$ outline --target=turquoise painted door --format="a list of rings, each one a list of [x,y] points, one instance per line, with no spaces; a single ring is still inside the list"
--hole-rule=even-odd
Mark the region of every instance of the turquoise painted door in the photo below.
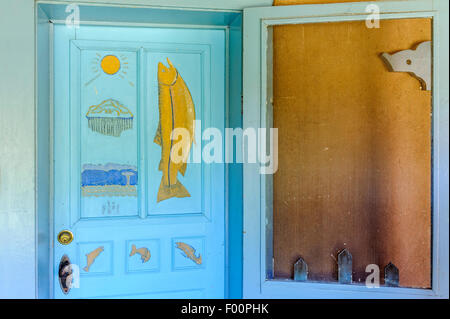
[[[224,165],[220,163],[207,164],[199,159],[203,147],[209,142],[201,139],[202,128],[214,127],[223,132],[225,117],[225,30],[95,26],[82,26],[77,29],[58,24],[54,28],[54,153],[54,230],[54,297],[59,298],[223,298],[225,274],[225,216]],[[173,166],[162,158],[162,148],[167,147],[167,126],[193,117],[193,111],[196,119],[195,138],[189,153],[190,160],[184,168]],[[59,262],[65,254],[70,260],[74,277],[73,288],[66,294],[62,292],[58,276]],[[73,232],[73,241],[65,246],[57,241],[57,235],[62,229]],[[158,144],[155,138],[157,130],[163,135]],[[165,95],[166,99],[159,102],[159,95]]]

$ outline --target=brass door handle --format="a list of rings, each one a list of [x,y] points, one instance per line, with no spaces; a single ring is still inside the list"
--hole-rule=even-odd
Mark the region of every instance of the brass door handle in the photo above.
[[[72,232],[68,230],[63,230],[58,234],[57,238],[59,243],[63,245],[67,245],[72,242],[74,237]]]

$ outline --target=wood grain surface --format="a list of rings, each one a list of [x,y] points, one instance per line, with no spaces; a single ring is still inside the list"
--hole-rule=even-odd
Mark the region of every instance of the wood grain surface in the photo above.
[[[353,281],[364,283],[366,276],[365,269],[368,264],[378,264],[383,277],[383,269],[390,261],[400,269],[400,286],[429,288],[431,284],[431,93],[420,89],[419,81],[407,73],[390,73],[379,56],[383,52],[394,52],[410,48],[419,42],[431,40],[431,19],[404,19],[400,20],[382,20],[380,29],[367,29],[364,21],[351,22],[274,26],[274,127],[279,128],[279,170],[274,176],[274,257],[275,277],[293,278],[294,264],[300,256],[308,263],[310,280],[337,282],[337,252],[347,247],[353,256]],[[300,3],[316,3],[319,1],[296,1]],[[289,4],[294,1],[274,1]]]

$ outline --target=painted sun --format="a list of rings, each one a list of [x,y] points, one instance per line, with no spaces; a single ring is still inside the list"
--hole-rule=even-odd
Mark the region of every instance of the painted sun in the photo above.
[[[110,76],[117,76],[121,79],[125,79],[127,77],[128,63],[128,57],[122,54],[118,55],[109,54],[103,55],[96,53],[96,56],[92,60],[92,67],[91,69],[94,74],[94,77],[84,84],[87,86],[98,78],[103,75]],[[132,86],[134,86],[134,84],[131,80],[127,82]]]
[[[111,75],[115,74],[120,70],[121,64],[119,58],[113,55],[107,55],[102,58],[102,59],[100,63],[101,68],[106,74]]]

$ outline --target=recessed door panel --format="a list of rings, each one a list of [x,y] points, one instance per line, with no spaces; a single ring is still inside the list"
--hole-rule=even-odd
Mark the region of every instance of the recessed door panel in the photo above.
[[[189,90],[192,96],[195,107],[195,118],[205,126],[210,126],[210,121],[206,115],[210,114],[210,83],[211,79],[210,60],[210,47],[206,45],[191,45],[187,44],[181,45],[177,44],[169,47],[144,51],[146,70],[144,77],[149,89],[146,96],[147,103],[151,105],[158,101],[158,82],[156,77],[158,65],[151,61],[166,61],[167,56],[175,65],[179,65],[178,72],[185,82],[189,84]],[[198,182],[210,173],[210,168],[195,160],[201,150],[202,142],[200,132],[196,132],[189,160],[189,167],[184,176],[179,177],[180,183],[185,186],[189,193],[190,197],[174,198],[157,202],[157,194],[162,176],[162,172],[148,176],[148,215],[175,214],[205,214],[204,200],[209,201],[208,194],[204,184]],[[149,170],[159,165],[161,149],[156,143],[151,143],[146,150],[149,160]],[[154,121],[149,121],[148,132],[150,138],[154,137],[158,127],[158,123]],[[147,108],[146,119],[157,118],[159,111],[157,107]]]
[[[201,139],[202,128],[214,127],[223,132],[225,108],[225,30],[187,29],[141,28],[82,26],[77,30],[58,24],[54,29],[54,183],[55,187],[54,230],[55,234],[64,229],[70,230],[75,238],[67,246],[55,241],[54,250],[55,261],[66,255],[71,259],[75,280],[68,294],[64,294],[59,286],[56,261],[54,294],[56,298],[177,298],[189,296],[193,298],[224,298],[224,231],[225,227],[224,198],[224,164],[206,164],[201,161],[201,151],[205,142]],[[183,167],[174,169],[170,161],[164,162],[163,148],[169,123],[174,128],[181,123],[180,117],[186,123],[192,118],[196,120],[194,137],[187,164]],[[163,109],[160,95],[168,93],[169,108]],[[175,75],[172,82],[162,81],[173,71]],[[165,177],[170,184],[163,184]],[[163,68],[167,74],[161,75]]]
[[[80,80],[76,85],[75,93],[80,92],[80,136],[81,194],[81,218],[132,216],[138,215],[138,150],[138,127],[135,123],[138,104],[137,71],[137,50],[123,50],[123,46],[119,46],[107,48],[103,43],[98,46],[108,50],[99,50],[85,43],[86,49],[81,42],[73,41],[72,46],[76,52],[79,48],[80,74]],[[71,56],[77,56],[75,52]]]

